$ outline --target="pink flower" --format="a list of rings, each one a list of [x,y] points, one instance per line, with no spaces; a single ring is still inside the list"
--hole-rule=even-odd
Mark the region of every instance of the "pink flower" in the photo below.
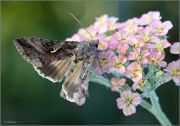
[[[143,79],[141,80],[140,80],[134,83],[132,87],[132,88],[134,92],[137,88],[138,89],[142,90],[146,85],[147,84],[147,80]]]
[[[126,74],[127,76],[128,77],[134,81],[135,82],[136,82],[142,79],[142,69],[140,65],[136,62],[134,62],[130,64],[127,68]]]
[[[107,49],[109,45],[108,42],[109,41],[108,37],[106,37],[103,35],[99,35],[97,39],[99,40],[98,50],[99,48],[99,50],[103,50]]]
[[[156,34],[154,35],[166,35],[168,32],[173,26],[171,22],[170,21],[166,21],[162,23],[161,21],[155,21],[157,22],[153,22],[150,26],[150,30],[154,33]]]
[[[117,99],[116,102],[117,100],[117,105],[119,109],[123,109],[123,112],[125,116],[128,116],[134,114],[136,112],[136,108],[135,107],[141,103],[141,97],[139,93],[133,93],[129,90],[124,90],[124,91],[120,93],[120,98]]]
[[[173,81],[177,84],[175,85],[179,85],[180,87],[180,60],[176,60],[178,61],[174,61],[168,64],[168,66],[164,69],[167,73],[166,72],[166,76],[168,80],[168,81],[172,79],[173,79]]]
[[[130,19],[125,22],[125,27],[123,29],[124,31],[131,35],[134,34],[136,34],[139,28],[137,22],[138,24],[137,19],[138,18],[133,18],[135,19]]]
[[[113,34],[112,38],[114,39],[115,43],[119,44],[126,43],[127,43],[128,39],[127,41],[128,33],[124,31],[119,31],[117,32],[114,34]]]
[[[153,11],[149,12],[147,14],[143,14],[139,20],[141,26],[142,25],[147,25],[153,23],[155,21],[157,21],[161,19],[160,13],[157,11]]]
[[[159,66],[163,67],[163,68],[167,66],[167,63],[164,61],[163,60],[165,56],[163,53],[160,53],[154,51],[150,52],[150,55],[148,57],[149,63],[155,65],[155,66]]]
[[[173,55],[174,54],[180,54],[180,42],[175,42],[172,46],[171,44],[170,51]]]
[[[116,91],[115,90],[120,88],[125,84],[126,80],[125,78],[120,79],[120,80],[116,78],[112,78],[111,81],[111,87],[112,91]]]
[[[111,60],[110,65],[111,63],[109,70],[109,71],[113,73],[114,72],[118,72],[116,73],[123,74],[125,72],[125,68],[123,64],[127,61],[125,57],[120,56],[118,57],[114,55]]]
[[[159,38],[155,36],[153,37],[151,43],[152,41],[151,45],[149,42],[147,45],[148,48],[153,49],[153,48],[160,53],[165,49],[163,48],[166,48],[170,46],[171,44],[166,40],[162,40]]]
[[[100,52],[99,57],[100,62],[100,66],[98,67],[101,67],[100,71],[102,68],[103,72],[109,72],[109,69],[112,56],[114,55],[112,51],[109,51],[105,52]]]
[[[148,50],[134,49],[135,51],[134,52],[130,52],[127,59],[130,60],[135,60],[142,64],[147,64],[148,62],[147,56],[149,55],[149,51]]]
[[[97,29],[98,29],[98,33],[100,34],[105,32],[109,30],[114,30],[116,27],[116,23],[118,19],[119,18],[113,17],[108,17],[107,15],[103,15],[97,18],[96,19],[96,23],[95,21],[94,28]]]
[[[109,44],[108,48],[111,49],[116,49],[119,44],[120,43],[117,43],[115,39],[111,36],[110,37],[110,38],[108,42],[108,46]]]
[[[123,31],[119,32],[121,31],[115,33],[110,37],[109,42],[109,48],[111,49],[115,49],[119,46],[124,47],[125,44],[128,44],[128,38],[127,40],[128,34],[128,33]]]
[[[127,57],[125,55],[129,47],[129,45],[127,44],[122,44],[118,45],[116,50],[119,55],[123,57]]]
[[[130,35],[132,36],[128,37],[128,41],[130,45],[131,45],[135,48],[141,48],[144,44],[144,42],[142,38],[141,39],[139,35]]]
[[[153,35],[152,32],[151,33],[149,27],[145,27],[147,28],[144,28],[138,31],[138,33],[141,39],[146,43],[152,42],[151,41]]]

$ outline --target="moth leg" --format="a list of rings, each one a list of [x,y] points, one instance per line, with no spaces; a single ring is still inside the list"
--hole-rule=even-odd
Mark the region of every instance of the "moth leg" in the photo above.
[[[95,56],[92,56],[88,58],[85,62],[82,69],[81,76],[82,82],[81,83],[83,84],[79,85],[82,87],[83,91],[84,94],[88,96],[89,96],[88,91],[88,84],[89,80],[88,75],[89,75],[89,71],[94,61]]]

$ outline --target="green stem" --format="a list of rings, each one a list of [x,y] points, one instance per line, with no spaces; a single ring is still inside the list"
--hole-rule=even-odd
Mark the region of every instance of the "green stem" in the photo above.
[[[157,119],[160,123],[161,125],[166,126],[172,126],[171,122],[169,120],[163,111],[162,112],[161,106],[160,106],[158,97],[155,91],[152,91],[150,94],[150,98],[152,105],[152,113]]]
[[[162,110],[160,106],[158,98],[155,92],[156,91],[151,91],[150,95],[151,105],[150,103],[143,99],[142,100],[140,106],[144,108],[154,115],[160,123],[161,125],[166,126],[172,126],[172,124],[171,123]],[[90,81],[96,83],[110,88],[111,86],[109,80],[108,80],[105,78],[101,76],[95,76],[93,73],[90,78]],[[118,91],[117,89],[116,92],[120,93],[119,89]]]

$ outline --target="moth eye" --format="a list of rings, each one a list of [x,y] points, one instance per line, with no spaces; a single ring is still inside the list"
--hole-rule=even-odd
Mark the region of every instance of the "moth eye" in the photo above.
[[[94,45],[97,47],[95,48],[98,48],[98,44]]]
[[[97,48],[98,47],[98,43],[93,43],[95,42],[91,43],[90,42],[90,46],[94,48],[95,46]]]

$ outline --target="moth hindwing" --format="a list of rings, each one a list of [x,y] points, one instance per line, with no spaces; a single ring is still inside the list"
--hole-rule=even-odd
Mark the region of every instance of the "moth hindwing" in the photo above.
[[[74,102],[79,105],[85,104],[85,100],[88,93],[88,81],[89,83],[88,77],[89,69],[90,69],[95,58],[98,54],[97,45],[98,47],[98,40],[90,41],[83,41],[79,42],[75,41],[65,41],[51,40],[35,38],[19,38],[14,41],[14,43],[17,49],[20,54],[28,63],[32,64],[35,69],[38,73],[40,75],[43,77],[48,79],[53,82],[60,82],[65,76],[65,80],[60,94],[61,96],[69,101]]]

